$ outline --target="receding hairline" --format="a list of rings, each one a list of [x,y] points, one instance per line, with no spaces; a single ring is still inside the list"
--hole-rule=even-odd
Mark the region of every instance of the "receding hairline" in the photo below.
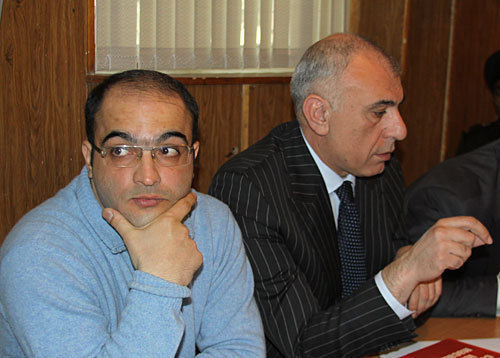
[[[361,52],[366,51],[371,52],[391,66],[391,68],[396,74],[400,75],[400,66],[383,48],[371,40],[360,35],[347,33],[340,33],[331,35],[321,40],[312,46],[316,45],[322,48],[326,49],[325,53],[334,51],[338,51],[340,55],[345,55],[348,63],[349,63],[353,56]]]
[[[107,97],[112,94],[117,95],[131,96],[136,95],[148,95],[152,97],[177,98],[182,101],[185,107],[185,105],[179,93],[178,93],[173,90],[168,90],[160,85],[152,81],[122,81],[114,84],[108,88],[103,97],[103,103]]]
[[[102,120],[102,112],[105,105],[109,101],[110,97],[117,96],[123,97],[134,96],[141,96],[145,95],[149,98],[165,99],[167,102],[181,105],[184,112],[191,120],[191,125],[194,125],[192,116],[185,103],[177,92],[173,91],[167,91],[151,82],[149,86],[136,85],[138,84],[134,82],[119,82],[108,88],[103,97],[101,106],[95,115],[95,122]],[[174,100],[171,102],[168,100],[170,99]]]

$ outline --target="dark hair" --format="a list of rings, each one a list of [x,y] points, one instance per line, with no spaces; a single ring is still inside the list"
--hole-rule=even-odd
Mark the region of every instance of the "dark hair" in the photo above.
[[[85,106],[85,115],[86,133],[88,141],[94,145],[95,133],[95,118],[101,107],[107,92],[115,86],[122,86],[133,90],[150,92],[154,91],[160,94],[171,95],[178,95],[184,103],[192,118],[192,142],[194,143],[197,139],[197,132],[199,111],[197,103],[193,97],[187,90],[182,83],[166,74],[155,71],[147,70],[131,70],[114,74],[106,79],[91,91],[87,98]]]
[[[500,50],[498,50],[489,57],[486,62],[484,68],[484,75],[485,81],[490,91],[493,91],[493,87],[495,83],[500,77]]]

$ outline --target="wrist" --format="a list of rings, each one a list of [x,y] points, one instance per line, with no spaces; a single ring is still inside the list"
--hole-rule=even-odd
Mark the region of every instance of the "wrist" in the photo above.
[[[414,289],[417,286],[418,282],[414,282],[415,275],[412,274],[411,269],[407,263],[407,260],[400,257],[392,262],[382,270],[382,277],[388,289],[394,297],[399,302],[403,305],[405,305]]]

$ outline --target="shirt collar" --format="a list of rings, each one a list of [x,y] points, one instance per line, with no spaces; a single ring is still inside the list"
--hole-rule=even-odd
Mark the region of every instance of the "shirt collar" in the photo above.
[[[314,150],[310,145],[304,135],[302,128],[300,128],[301,134],[312,157],[319,170],[324,181],[329,194],[333,193],[337,188],[341,186],[344,181],[347,180],[351,182],[353,187],[353,193],[355,186],[355,176],[349,174],[343,178],[341,177],[327,165],[322,161]]]

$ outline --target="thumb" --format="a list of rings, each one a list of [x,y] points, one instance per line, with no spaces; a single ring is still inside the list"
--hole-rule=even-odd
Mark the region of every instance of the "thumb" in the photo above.
[[[105,208],[102,212],[102,217],[119,233],[122,237],[134,227],[130,224],[126,218],[119,212],[113,209],[109,208]]]
[[[487,244],[489,244],[493,241],[488,238],[484,239],[476,235],[473,244],[473,248]]]

